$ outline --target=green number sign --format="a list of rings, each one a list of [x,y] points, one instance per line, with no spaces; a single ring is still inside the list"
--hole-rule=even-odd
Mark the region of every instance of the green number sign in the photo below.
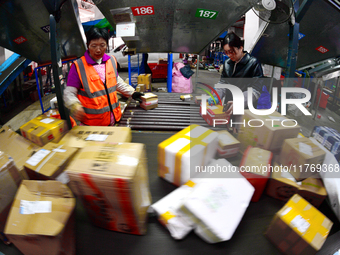
[[[216,19],[216,18],[218,14],[218,12],[216,11],[209,10],[198,8],[196,12],[195,17],[210,19]]]

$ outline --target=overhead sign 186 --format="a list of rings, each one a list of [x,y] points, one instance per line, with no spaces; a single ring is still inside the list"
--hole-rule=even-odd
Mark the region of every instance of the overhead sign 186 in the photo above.
[[[154,15],[154,7],[152,6],[141,6],[137,7],[131,7],[132,11],[134,16],[149,15]]]

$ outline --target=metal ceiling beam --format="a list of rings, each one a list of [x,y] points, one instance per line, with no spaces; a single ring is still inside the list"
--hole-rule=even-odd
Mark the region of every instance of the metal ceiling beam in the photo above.
[[[296,22],[299,23],[300,23],[302,19],[308,10],[314,0],[304,0],[297,12],[296,15]]]
[[[62,3],[58,0],[52,1],[43,0],[44,3],[50,14],[50,33],[51,55],[51,59],[53,72],[53,76],[56,93],[58,105],[58,109],[60,114],[61,119],[66,120],[69,130],[72,128],[71,122],[69,116],[69,114],[64,105],[63,98],[63,93],[64,87],[62,71],[61,51],[60,42],[60,22],[59,24],[60,19]]]

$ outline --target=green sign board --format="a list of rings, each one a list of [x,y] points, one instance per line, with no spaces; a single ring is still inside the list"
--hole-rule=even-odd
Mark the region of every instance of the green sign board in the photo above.
[[[218,14],[218,12],[216,11],[209,10],[198,8],[196,11],[195,17],[210,19],[216,19],[216,18]]]

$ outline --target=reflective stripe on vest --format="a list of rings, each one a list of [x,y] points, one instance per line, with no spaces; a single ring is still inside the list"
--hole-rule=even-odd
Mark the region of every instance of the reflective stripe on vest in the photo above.
[[[89,86],[85,69],[84,64],[81,58],[77,60],[76,60],[78,65],[83,85],[83,87],[85,91],[79,90],[78,89],[78,94],[85,97],[90,98],[90,99],[102,96],[107,95],[105,89],[91,93]],[[101,109],[96,109],[88,108],[84,107],[84,109],[85,113],[90,114],[100,114],[111,111],[109,106],[107,106]],[[116,65],[114,60],[112,56],[110,56],[110,59],[116,75],[117,80],[118,76]],[[108,93],[110,94],[116,91],[116,86],[115,86],[108,88]],[[113,110],[119,106],[119,102],[111,104]]]

